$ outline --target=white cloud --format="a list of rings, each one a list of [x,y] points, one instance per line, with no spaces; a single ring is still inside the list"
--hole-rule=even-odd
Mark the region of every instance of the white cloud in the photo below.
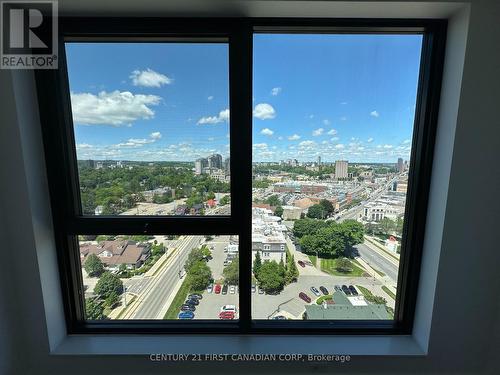
[[[155,142],[155,140],[153,139],[137,139],[131,138],[125,142],[119,143],[113,146],[119,148],[125,147],[128,148],[133,148],[142,147],[143,145]]]
[[[314,114],[310,114],[308,117],[310,118],[308,119],[313,119],[314,118]]]
[[[338,132],[334,129],[332,129],[326,134],[331,135],[336,135],[337,133]]]
[[[315,129],[312,133],[313,136],[319,136],[323,134],[324,130],[323,128],[317,128],[319,129]]]
[[[338,144],[334,147],[337,149],[344,149],[344,145],[342,144]]]
[[[371,112],[370,111],[370,116],[375,117],[379,117],[379,113],[375,110]]]
[[[214,141],[216,139],[214,137],[210,137],[206,140],[210,141]]]
[[[264,150],[268,148],[268,147],[267,143],[256,143],[258,144],[253,144],[253,148],[259,150]]]
[[[220,111],[218,115],[214,116],[208,116],[200,118],[197,122],[197,124],[201,125],[206,124],[216,124],[222,122],[228,122],[230,114],[229,109],[223,109],[225,110]]]
[[[274,131],[268,128],[265,128],[261,130],[260,134],[268,136],[272,136],[274,133]]]
[[[345,101],[340,103],[341,105],[345,105],[349,103]]]
[[[404,144],[409,144],[411,141],[411,139],[407,139],[402,142]]]
[[[386,144],[382,146],[384,149],[391,149],[394,147],[392,145]]]
[[[150,137],[153,139],[157,140],[161,138],[162,136],[160,132],[154,132],[150,134]]]
[[[279,136],[278,139],[279,140],[283,140],[284,139],[283,136]]]
[[[88,93],[71,93],[71,101],[73,117],[73,121],[80,124],[89,125],[129,126],[133,122],[139,119],[149,119],[153,118],[155,113],[149,106],[158,105],[162,99],[158,96],[154,95],[135,95],[130,92],[126,91],[121,92],[117,90],[112,92],[107,92],[103,91],[96,95]]]
[[[292,134],[294,135],[288,136],[288,140],[292,140],[291,141],[300,139],[301,137],[301,136],[297,134]]]
[[[272,88],[271,93],[272,96],[276,96],[280,94],[282,90],[282,88],[280,87],[274,87],[276,88]]]
[[[325,119],[322,121],[325,126],[327,126],[331,124],[331,121],[327,119]]]
[[[148,68],[148,69],[142,71],[136,70],[132,72],[129,78],[131,79],[134,86],[153,87],[160,87],[166,84],[170,84],[174,81],[165,75],[154,71]]]
[[[311,140],[307,140],[299,143],[299,148],[304,149],[310,149],[315,146],[316,146],[316,142],[315,142]]]
[[[208,96],[207,100],[211,101],[212,100],[214,99],[214,96]]]
[[[77,144],[76,147],[78,149],[88,149],[93,147],[92,145],[85,143],[81,143],[83,144]]]
[[[367,139],[368,144],[369,143],[373,142],[374,139],[371,137]]]
[[[329,140],[333,142],[340,140],[339,139],[339,137],[333,137]]]
[[[339,119],[342,121],[346,121],[347,119],[347,117],[345,116],[343,116]]]
[[[261,103],[256,105],[253,111],[253,116],[261,120],[272,119],[276,117],[276,113],[274,109],[270,104],[265,103]]]

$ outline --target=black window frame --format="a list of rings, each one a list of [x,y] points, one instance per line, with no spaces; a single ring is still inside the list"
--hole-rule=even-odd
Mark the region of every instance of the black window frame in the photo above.
[[[59,22],[59,70],[37,70],[35,74],[58,259],[67,330],[69,334],[96,333],[126,333],[149,334],[153,333],[270,334],[328,334],[411,334],[413,324],[424,235],[445,48],[447,21],[442,19],[362,19],[258,18],[60,17]],[[251,256],[252,152],[252,42],[254,33],[307,33],[422,34],[423,38],[404,225],[394,320],[366,321],[362,320],[308,321],[251,320]],[[75,145],[64,46],[64,41],[180,41],[197,41],[201,39],[205,41],[227,41],[229,46],[229,59],[231,216],[127,216],[92,217],[81,215]],[[240,321],[193,320],[189,322],[161,320],[128,320],[84,321],[83,294],[77,236],[86,234],[145,234],[238,235],[240,251]]]

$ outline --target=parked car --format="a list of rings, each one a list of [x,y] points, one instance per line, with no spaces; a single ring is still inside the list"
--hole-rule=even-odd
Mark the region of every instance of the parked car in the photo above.
[[[288,319],[284,316],[282,315],[279,315],[275,316],[271,319],[276,320],[284,320]]]
[[[187,299],[185,302],[185,304],[193,305],[197,305],[199,304],[199,300],[197,299]]]
[[[348,287],[346,285],[342,285],[342,287],[341,287],[343,292],[347,295],[351,295],[352,294]]]
[[[297,263],[302,267],[304,268],[306,266],[304,262],[301,260],[300,259]]]
[[[222,294],[225,295],[227,294],[228,290],[228,286],[229,285],[225,284],[224,285],[222,288]]]
[[[207,288],[207,293],[212,293],[213,291],[213,284],[210,284]]]
[[[262,289],[259,285],[258,290],[258,294],[264,294],[264,289]]]
[[[306,302],[309,303],[311,302],[311,298],[306,294],[304,292],[300,292],[299,294],[299,298],[300,298]]]
[[[231,320],[235,318],[235,313],[231,311],[223,311],[219,313],[219,319],[226,320]]]
[[[313,286],[313,287],[310,288],[311,292],[318,297],[322,295],[321,294],[318,289]]]
[[[194,317],[194,313],[191,311],[186,311],[178,314],[178,319],[193,319]]]
[[[225,266],[227,266],[232,263],[232,260],[230,260],[226,259],[223,264]]]
[[[180,309],[182,311],[195,311],[196,309],[194,305],[187,304],[183,304]]]
[[[231,312],[236,313],[237,309],[235,305],[225,305],[221,307],[221,312]]]
[[[321,292],[325,295],[328,295],[329,293],[330,292],[326,289],[327,288],[323,286],[319,286],[321,287],[319,288]]]
[[[251,288],[251,292],[254,293],[256,292],[256,285],[254,284],[252,284]]]
[[[354,296],[358,295],[358,293],[356,289],[353,285],[349,285],[348,287],[350,291]]]
[[[200,294],[190,294],[189,296],[188,294],[188,299],[196,299],[200,300],[204,297]]]
[[[235,294],[236,288],[234,285],[231,285],[229,288],[229,293],[231,294]]]
[[[342,290],[340,286],[339,285],[335,285],[334,288],[335,291],[341,292]]]

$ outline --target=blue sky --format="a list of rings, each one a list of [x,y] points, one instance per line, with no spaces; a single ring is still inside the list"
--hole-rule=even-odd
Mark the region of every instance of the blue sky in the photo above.
[[[314,160],[320,155],[324,161],[346,159],[355,162],[395,162],[399,156],[408,159],[410,150],[421,47],[421,35],[258,35],[254,36],[253,137],[255,161],[276,161],[293,158],[303,161]],[[228,50],[226,44],[73,44],[66,46],[78,158],[144,160],[190,160],[216,152],[228,156],[229,111],[228,88]]]

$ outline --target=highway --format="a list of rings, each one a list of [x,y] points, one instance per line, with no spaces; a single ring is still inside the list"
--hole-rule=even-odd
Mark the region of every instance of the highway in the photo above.
[[[384,273],[391,279],[395,282],[397,282],[398,271],[398,267],[393,263],[363,243],[355,246],[359,253],[360,257],[372,267]]]
[[[188,257],[190,250],[199,246],[202,236],[186,236],[182,241],[173,257],[173,261],[158,275],[154,279],[144,292],[139,298],[143,299],[135,313],[132,319],[156,319],[163,306],[179,279],[179,270],[183,269],[184,264]]]

